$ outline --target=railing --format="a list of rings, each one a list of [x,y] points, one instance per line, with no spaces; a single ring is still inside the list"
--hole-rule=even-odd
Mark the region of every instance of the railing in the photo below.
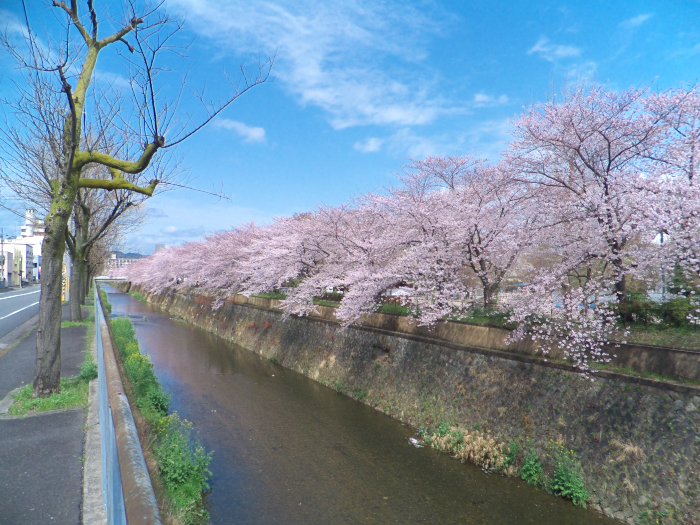
[[[101,436],[102,478],[103,498],[108,525],[161,524],[159,511],[131,410],[120,376],[109,331],[103,311],[98,287],[94,286],[95,321],[98,363],[99,413]]]

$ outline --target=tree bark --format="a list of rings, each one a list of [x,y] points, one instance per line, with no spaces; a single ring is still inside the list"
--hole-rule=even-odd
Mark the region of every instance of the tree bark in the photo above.
[[[71,263],[70,299],[69,297],[70,307],[71,321],[78,322],[83,320],[81,304],[83,283],[84,279],[84,270],[79,251],[78,253]]]
[[[483,297],[484,309],[486,310],[490,309],[493,305],[493,300],[494,296],[498,290],[500,283],[484,283],[483,288]]]
[[[623,303],[626,299],[626,274],[622,273],[617,280],[614,285],[616,297],[619,303]]]
[[[42,245],[42,266],[39,320],[37,334],[35,376],[33,385],[34,397],[45,397],[60,390],[61,357],[60,348],[61,338],[63,257],[65,252],[65,238],[64,234],[70,215],[66,210],[59,210],[48,215],[46,223],[46,231]]]

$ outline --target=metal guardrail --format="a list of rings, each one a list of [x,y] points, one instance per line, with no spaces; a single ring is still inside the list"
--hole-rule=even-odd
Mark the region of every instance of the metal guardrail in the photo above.
[[[131,410],[120,376],[109,331],[103,311],[98,287],[94,286],[95,319],[98,365],[99,415],[101,435],[102,483],[104,504],[106,508],[107,521],[109,525],[161,524],[158,507]]]

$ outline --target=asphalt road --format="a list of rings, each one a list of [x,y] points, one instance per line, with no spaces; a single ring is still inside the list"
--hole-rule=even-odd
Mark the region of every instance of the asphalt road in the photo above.
[[[1,337],[39,313],[39,301],[40,285],[33,285],[7,292],[0,293],[0,337]]]

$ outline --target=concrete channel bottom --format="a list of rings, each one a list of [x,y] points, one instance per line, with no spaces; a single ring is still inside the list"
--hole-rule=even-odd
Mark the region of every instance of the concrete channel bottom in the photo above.
[[[0,525],[27,525],[66,524],[74,525],[80,523],[82,493],[82,479],[83,429],[86,411],[81,407],[75,410],[16,419],[0,420],[0,462],[3,474],[0,484]]]

